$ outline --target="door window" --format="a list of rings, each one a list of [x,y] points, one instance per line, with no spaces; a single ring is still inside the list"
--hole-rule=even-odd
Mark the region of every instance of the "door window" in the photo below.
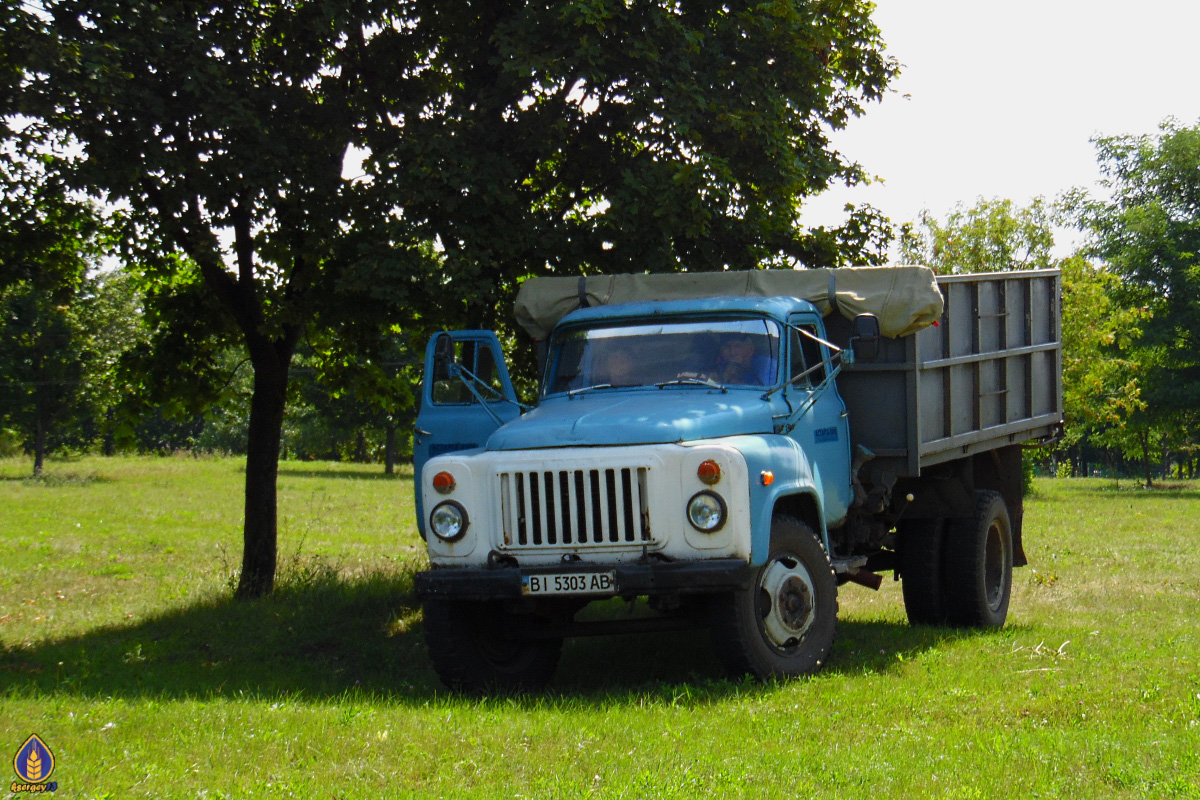
[[[478,392],[488,401],[501,400],[503,396],[501,380],[492,348],[485,342],[469,340],[455,341],[455,361],[475,375],[477,379],[475,386]],[[466,405],[478,402],[463,380],[470,381],[469,377],[440,377],[432,385],[432,398],[434,403],[440,405]]]
[[[825,366],[820,344],[813,338],[819,335],[815,325],[798,325],[790,330],[791,344],[790,348],[791,358],[791,373],[793,377],[804,374],[808,369],[814,369],[803,379],[796,381],[795,385],[806,386],[817,386],[825,380]],[[795,329],[798,328],[809,334],[807,337]]]

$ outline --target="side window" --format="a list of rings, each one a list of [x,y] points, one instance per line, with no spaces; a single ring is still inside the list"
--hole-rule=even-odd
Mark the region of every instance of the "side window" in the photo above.
[[[817,386],[825,380],[825,369],[820,344],[808,336],[801,335],[796,329],[791,329],[790,333],[791,341],[790,351],[791,355],[790,373],[793,377],[802,374],[807,370],[816,367],[805,379],[796,383],[802,386],[806,385]],[[797,326],[812,336],[818,336],[817,327],[810,325],[801,325]]]
[[[476,386],[477,390],[486,400],[499,399],[502,394],[502,385],[492,348],[483,343],[468,341],[455,341],[455,360],[473,373],[481,384]],[[435,381],[432,388],[432,396],[434,404],[460,405],[478,402],[460,377]]]

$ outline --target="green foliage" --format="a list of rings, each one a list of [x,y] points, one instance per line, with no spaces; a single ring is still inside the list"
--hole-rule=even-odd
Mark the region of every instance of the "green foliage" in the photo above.
[[[1139,310],[1122,305],[1119,300],[1117,275],[1078,256],[1073,256],[1060,262],[1063,285],[1063,318],[1062,322],[1064,410],[1068,425],[1065,444],[1071,446],[1086,436],[1094,436],[1101,445],[1115,445],[1138,413],[1145,409],[1142,386],[1148,365],[1138,362],[1133,350],[1144,316]]]
[[[87,364],[95,358],[86,338],[78,307],[87,272],[98,260],[106,245],[106,220],[93,204],[72,198],[58,178],[47,168],[54,160],[37,156],[20,137],[11,137],[0,151],[0,318],[0,425],[8,424],[21,433],[34,457],[34,474],[40,474],[47,449],[57,444],[58,429],[85,416],[84,376]]]
[[[1080,328],[1088,382],[1074,382],[1080,406],[1102,423],[1094,439],[1141,463],[1144,483],[1151,483],[1154,464],[1161,458],[1165,475],[1170,452],[1189,461],[1195,448],[1196,408],[1200,406],[1200,271],[1200,127],[1184,127],[1168,119],[1157,135],[1101,137],[1094,139],[1107,196],[1093,199],[1078,191],[1071,196],[1071,210],[1078,225],[1091,235],[1084,253],[1104,266],[1091,270],[1093,277],[1105,275],[1104,286],[1096,285],[1090,295],[1103,294],[1103,301],[1090,300],[1087,290],[1078,292],[1086,323]]]
[[[514,293],[517,278],[528,273],[752,268],[774,258],[829,256],[796,226],[799,202],[836,180],[862,181],[863,170],[829,147],[827,131],[862,113],[864,102],[879,98],[896,71],[864,2],[812,2],[700,4],[681,12],[671,6],[600,1],[537,6],[499,3],[458,15],[423,15],[419,23],[380,34],[395,61],[375,88],[391,115],[406,122],[403,134],[390,126],[367,129],[367,174],[403,206],[421,241],[440,241],[445,253],[439,268],[445,299],[461,303],[468,319],[489,324],[497,292]],[[414,70],[432,40],[438,42],[438,61],[447,68],[437,76]]]
[[[61,304],[70,301],[79,289],[89,268],[95,264],[109,243],[108,222],[94,203],[74,197],[55,170],[61,162],[41,152],[28,133],[12,131],[6,118],[0,124],[0,229],[0,291],[19,284]]]
[[[1024,208],[1007,199],[979,199],[973,207],[967,209],[960,203],[948,214],[944,223],[939,223],[928,211],[922,212],[918,228],[910,229],[901,241],[902,260],[906,263],[926,264],[940,274],[990,272],[1017,269],[1040,269],[1053,267],[1053,209],[1039,196]]]
[[[0,427],[0,458],[12,458],[21,452],[21,437],[17,432],[11,429]]]
[[[19,284],[0,295],[0,422],[7,422],[22,431],[30,442],[30,450],[38,449],[38,461],[44,455],[49,428],[56,424],[65,424],[83,414],[81,387],[85,360],[90,355],[82,350],[82,331],[73,309],[54,300],[47,293]]]
[[[1102,137],[1094,139],[1108,199],[1096,199],[1083,206],[1082,221],[1092,236],[1090,252],[1107,264],[1122,279],[1119,288],[1124,301],[1144,310],[1138,346],[1153,351],[1159,367],[1145,377],[1144,393],[1153,415],[1168,416],[1200,407],[1200,126],[1188,127],[1168,119],[1157,135]]]

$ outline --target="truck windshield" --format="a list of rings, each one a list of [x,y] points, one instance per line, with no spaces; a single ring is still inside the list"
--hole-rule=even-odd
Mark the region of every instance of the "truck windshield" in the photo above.
[[[780,330],[776,322],[763,319],[723,319],[702,321],[657,322],[653,324],[609,324],[567,329],[556,335],[546,393],[629,387],[675,385],[742,386],[771,386],[777,379]]]

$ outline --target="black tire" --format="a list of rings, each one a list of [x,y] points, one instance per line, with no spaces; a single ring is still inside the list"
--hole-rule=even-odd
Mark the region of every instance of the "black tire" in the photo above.
[[[977,491],[974,518],[955,521],[950,527],[945,541],[944,582],[947,619],[952,624],[965,627],[994,628],[1004,626],[1011,594],[1013,559],[1013,546],[1011,524],[1006,505],[1000,493],[995,491]]]
[[[898,525],[901,565],[900,573],[906,614],[911,625],[944,625],[946,621],[946,608],[944,594],[943,563],[943,548],[945,537],[946,522],[943,518],[906,521]]]
[[[710,619],[713,641],[725,668],[734,677],[750,674],[760,679],[805,675],[818,671],[826,662],[836,633],[837,583],[826,551],[808,526],[792,517],[778,516],[773,519],[770,555],[746,589],[714,598]]]
[[[563,638],[523,638],[512,614],[506,613],[499,602],[462,602],[426,600],[423,605],[426,642],[435,671],[449,689],[471,693],[497,692],[502,693],[538,691],[548,684],[558,664]]]

